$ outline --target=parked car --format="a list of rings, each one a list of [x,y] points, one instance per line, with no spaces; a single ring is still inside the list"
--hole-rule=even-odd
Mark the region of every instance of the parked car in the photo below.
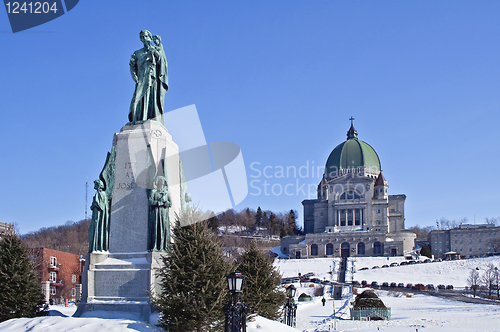
[[[383,267],[381,268],[387,268],[390,266],[386,264],[381,266]]]
[[[377,269],[381,267],[378,266],[373,266],[372,269]]]
[[[405,287],[404,283],[400,283],[396,286],[399,288],[404,288]]]
[[[453,285],[448,285],[447,284],[446,289],[451,290],[453,290]]]
[[[352,280],[352,285],[356,287],[359,287],[361,285],[359,281],[354,280],[353,282]]]
[[[398,263],[394,262],[390,264],[390,267],[395,267],[399,265]]]
[[[436,287],[439,289],[446,289],[445,285],[441,284],[440,284]]]
[[[426,259],[422,262],[425,263],[430,263],[433,261],[430,259]]]
[[[383,282],[381,286],[382,287],[389,287],[389,283],[387,282]]]
[[[420,291],[428,290],[428,287],[422,284],[417,284],[413,286],[412,285],[412,289]]]
[[[364,287],[366,287],[368,283],[367,282],[366,280],[362,280],[361,285]]]
[[[408,264],[413,265],[413,264],[417,264],[417,262],[413,260],[411,261],[409,261]]]
[[[434,259],[433,262],[442,262],[442,259],[440,258],[436,258],[438,259]]]
[[[370,286],[375,289],[378,289],[379,287],[379,286],[378,282],[374,281],[373,280]]]
[[[370,268],[366,267],[364,267],[359,270],[360,271],[367,270]]]
[[[426,289],[431,290],[435,290],[435,286],[433,284],[429,284],[425,286],[428,288]]]
[[[406,261],[404,261],[399,264],[401,266],[408,265],[408,262]]]
[[[321,283],[321,280],[318,278],[313,278],[311,279],[310,280],[310,281],[317,284]]]
[[[411,289],[413,286],[413,284],[412,283],[408,283],[406,286],[406,288],[407,288]]]

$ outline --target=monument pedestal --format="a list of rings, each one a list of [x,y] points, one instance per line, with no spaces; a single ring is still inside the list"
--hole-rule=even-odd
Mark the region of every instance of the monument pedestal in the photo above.
[[[109,251],[88,253],[82,280],[83,285],[82,300],[74,316],[99,316],[97,311],[115,311],[118,317],[131,317],[148,322],[151,311],[150,295],[159,292],[158,280],[156,270],[161,264],[160,253],[148,251],[149,230],[149,214],[148,193],[155,176],[165,176],[172,205],[169,210],[170,225],[174,224],[175,212],[179,213],[181,209],[181,194],[178,147],[172,140],[171,136],[160,122],[147,121],[142,124],[125,126],[114,137],[113,144],[116,154],[114,168],[115,172],[111,203],[111,209],[109,225]]]

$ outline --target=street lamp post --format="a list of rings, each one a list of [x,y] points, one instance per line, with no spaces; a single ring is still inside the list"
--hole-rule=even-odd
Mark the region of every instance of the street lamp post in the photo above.
[[[287,296],[287,302],[285,306],[284,315],[284,323],[289,326],[294,327],[295,327],[296,316],[296,312],[297,306],[294,301],[295,293],[296,293],[296,289],[294,285],[290,285],[286,290]]]
[[[241,295],[244,282],[245,276],[238,272],[234,272],[227,276],[228,286],[230,293],[230,299],[229,303],[225,306],[224,310],[225,314],[225,332],[246,332],[246,318],[247,308],[245,304],[241,302]]]

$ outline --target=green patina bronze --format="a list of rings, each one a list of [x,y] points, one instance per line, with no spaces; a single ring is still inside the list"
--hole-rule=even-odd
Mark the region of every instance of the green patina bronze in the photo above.
[[[144,45],[144,47],[134,52],[130,61],[130,67],[131,75],[136,85],[129,112],[129,124],[137,124],[149,120],[154,120],[163,124],[164,104],[164,96],[168,88],[168,66],[160,36],[156,35],[152,36],[150,32],[143,29],[140,33],[140,38]]]
[[[172,205],[170,194],[168,188],[167,177],[165,165],[166,151],[164,148],[162,151],[158,167],[154,159],[152,150],[150,145],[148,145],[147,176],[147,192],[149,208],[148,223],[148,250],[165,252],[171,240],[170,231],[169,210]]]
[[[168,184],[164,176],[158,176],[155,181],[156,188],[150,190],[149,197],[149,203],[150,241],[149,239],[150,246],[150,250],[155,251],[165,251],[170,243],[170,232],[169,213],[169,209],[172,205],[170,194],[168,190]]]
[[[105,164],[99,179],[94,181],[94,187],[96,191],[91,207],[92,213],[92,220],[89,229],[89,252],[100,251],[107,251],[109,248],[109,223],[111,207],[111,200],[114,181],[115,167],[115,148],[113,147],[110,153],[108,152]]]

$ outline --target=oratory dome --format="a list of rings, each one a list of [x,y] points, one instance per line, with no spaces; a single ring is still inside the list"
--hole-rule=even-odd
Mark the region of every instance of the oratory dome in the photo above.
[[[352,122],[353,118],[351,118],[351,126],[347,134],[347,140],[336,147],[330,154],[325,167],[325,176],[327,179],[336,177],[349,171],[363,167],[370,173],[378,175],[381,169],[380,161],[378,156],[374,149],[369,144],[357,139],[358,133],[354,128]]]

